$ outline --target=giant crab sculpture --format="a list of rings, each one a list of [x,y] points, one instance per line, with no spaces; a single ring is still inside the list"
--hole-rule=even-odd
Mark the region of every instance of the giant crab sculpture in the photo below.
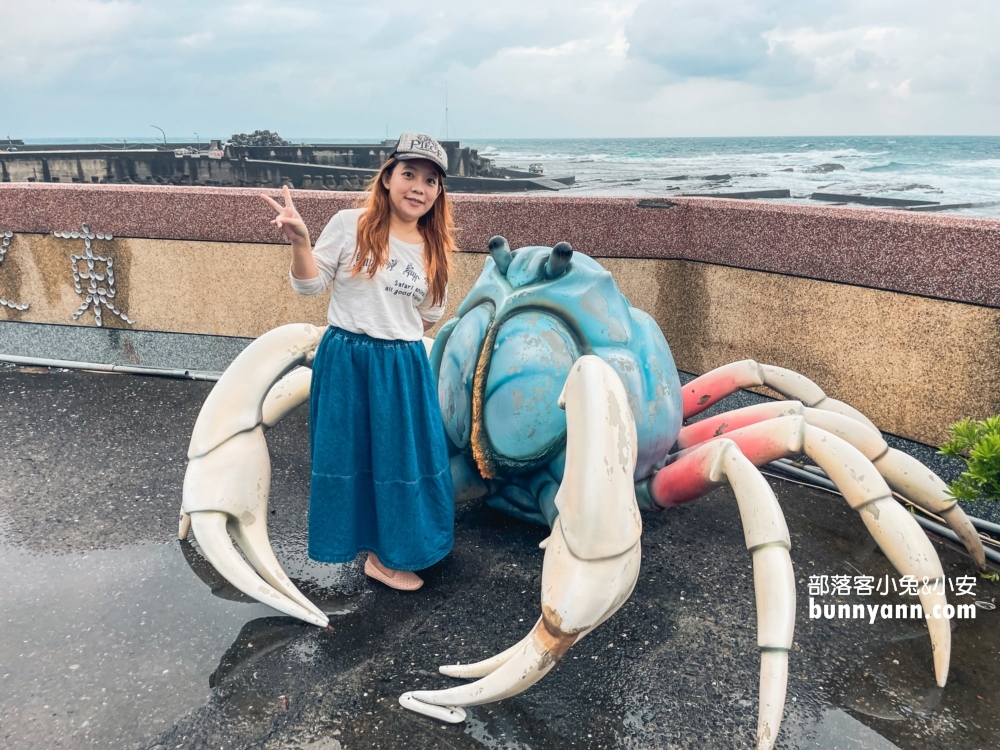
[[[412,691],[399,698],[404,707],[448,722],[464,721],[464,708],[512,697],[539,681],[576,642],[614,614],[630,596],[639,574],[641,511],[662,509],[699,498],[726,482],[734,490],[753,563],[761,663],[757,747],[772,748],[782,718],[794,623],[795,591],[788,530],[774,494],[756,467],[790,454],[806,454],[831,477],[897,571],[925,582],[944,580],[938,555],[920,527],[893,497],[893,491],[944,517],[982,568],[985,554],[974,528],[936,475],[911,457],[887,446],[874,424],[853,408],[828,396],[804,375],[748,360],[720,367],[682,386],[667,343],[651,317],[630,305],[605,269],[567,244],[510,250],[505,239],[495,237],[478,282],[433,342],[426,338],[447,434],[457,500],[485,497],[492,506],[552,528],[544,547],[540,618],[525,639],[494,657],[474,664],[441,667],[442,674],[475,681],[448,689]],[[322,627],[328,617],[293,586],[271,551],[266,525],[270,470],[264,431],[309,397],[310,365],[323,329],[294,323],[262,335],[233,362],[206,400],[192,433],[179,536],[192,529],[206,557],[236,588],[282,612]],[[684,421],[741,388],[765,385],[787,397],[684,425]],[[928,619],[936,681],[943,687],[948,674],[951,634],[948,619]],[[920,597],[925,613],[945,604],[944,586],[922,586]]]

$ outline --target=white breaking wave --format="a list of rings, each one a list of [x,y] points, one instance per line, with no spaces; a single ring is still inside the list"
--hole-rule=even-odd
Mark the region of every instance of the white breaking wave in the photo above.
[[[576,184],[562,195],[676,195],[686,193],[718,193],[787,188],[795,199],[804,200],[816,192],[838,193],[935,201],[943,204],[1000,201],[1000,138],[901,137],[891,138],[860,137],[856,138],[655,139],[503,140],[463,141],[500,166],[525,168],[531,163],[541,163],[549,176],[575,174]],[[966,214],[1000,217],[1000,206],[962,210]]]

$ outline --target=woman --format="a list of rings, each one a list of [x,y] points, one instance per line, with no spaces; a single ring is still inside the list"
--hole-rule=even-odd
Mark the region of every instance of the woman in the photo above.
[[[453,544],[454,504],[446,441],[433,379],[422,340],[423,333],[442,317],[446,300],[450,254],[455,248],[450,202],[443,185],[448,159],[442,147],[428,136],[406,132],[371,183],[364,207],[335,213],[312,249],[307,229],[284,187],[284,207],[266,195],[262,197],[279,213],[272,221],[292,243],[291,283],[296,292],[312,296],[332,286],[327,328],[313,363],[310,415],[312,469],[309,518],[309,556],[319,561],[344,563],[367,549],[366,574],[396,589],[412,591],[424,584],[415,572],[446,557]]]

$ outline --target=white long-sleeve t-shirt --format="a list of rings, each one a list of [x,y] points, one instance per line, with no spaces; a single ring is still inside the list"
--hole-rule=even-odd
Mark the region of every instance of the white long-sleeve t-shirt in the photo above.
[[[443,315],[446,299],[440,305],[432,306],[424,264],[423,244],[404,243],[390,235],[388,262],[370,279],[366,269],[353,276],[351,270],[358,256],[357,241],[358,219],[365,209],[350,209],[337,212],[328,223],[315,244],[312,253],[320,274],[312,279],[296,279],[289,270],[292,288],[301,295],[316,295],[332,285],[327,320],[329,325],[381,339],[419,341],[424,332],[422,321],[437,322]]]

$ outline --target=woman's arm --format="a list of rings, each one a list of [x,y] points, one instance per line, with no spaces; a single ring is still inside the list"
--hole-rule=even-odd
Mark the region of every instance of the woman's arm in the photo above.
[[[431,304],[432,299],[429,288],[424,298],[417,307],[419,313],[422,319],[423,329],[425,333],[439,322],[443,316],[447,302],[447,288],[446,286],[444,297],[439,304],[435,306]]]
[[[312,279],[319,276],[319,270],[312,253],[312,247],[307,233],[305,239],[297,238],[292,241],[292,252],[293,254],[291,268],[292,275],[297,279]]]
[[[291,273],[294,278],[304,280],[319,277],[319,270],[312,253],[312,245],[307,227],[295,208],[291,198],[290,192],[287,185],[283,187],[284,207],[267,195],[261,195],[279,214],[269,223],[281,229],[286,238],[292,243],[292,256]]]

